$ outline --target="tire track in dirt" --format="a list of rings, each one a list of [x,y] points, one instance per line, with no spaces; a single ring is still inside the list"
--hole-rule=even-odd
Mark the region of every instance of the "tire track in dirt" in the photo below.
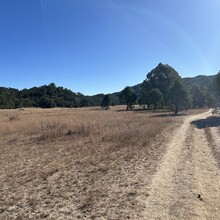
[[[205,129],[205,133],[208,141],[209,141],[209,145],[213,153],[213,155],[216,159],[219,167],[220,169],[220,127],[213,127],[211,128],[209,127]]]
[[[216,161],[211,148],[209,146],[209,141],[206,137],[204,129],[196,129],[194,138],[195,142],[194,156],[195,176],[197,183],[198,192],[201,196],[201,202],[197,201],[196,207],[196,211],[198,214],[198,219],[216,219],[216,220],[220,219],[220,173],[217,161]]]
[[[146,206],[145,219],[220,219],[220,180],[218,164],[213,155],[205,134],[203,129],[199,129],[192,125],[191,122],[209,116],[210,112],[194,116],[188,117],[180,128],[175,132],[173,137],[167,147],[167,151],[160,164],[156,173],[153,178],[148,192],[149,196],[146,202]]]

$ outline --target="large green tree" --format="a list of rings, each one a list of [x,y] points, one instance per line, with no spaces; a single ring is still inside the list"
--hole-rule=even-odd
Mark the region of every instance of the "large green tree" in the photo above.
[[[166,65],[160,63],[157,67],[147,74],[147,78],[152,88],[156,88],[160,90],[160,91],[163,95],[165,103],[166,104],[167,104],[169,91],[173,86],[175,82],[175,80],[180,78],[180,77],[176,70],[166,64]]]
[[[0,87],[0,108],[2,109],[7,108],[5,109],[16,108],[18,104],[17,96],[18,90],[10,88],[8,88]]]
[[[140,105],[145,105],[143,106],[147,105],[148,106],[149,104],[148,95],[151,90],[152,90],[152,86],[150,82],[148,80],[144,80],[142,84],[141,85],[141,92],[139,102]]]
[[[110,105],[111,100],[109,95],[105,95],[102,101],[101,106],[103,109],[108,110]]]
[[[201,87],[195,86],[193,86],[190,90],[190,94],[192,99],[192,103],[193,107],[197,107],[201,108],[206,106],[207,104],[207,93],[206,89]]]
[[[176,115],[180,110],[189,108],[191,105],[191,99],[188,91],[181,80],[182,79],[176,78],[174,83],[172,87],[170,89],[168,95],[169,104],[171,108],[174,112]]]
[[[121,103],[127,104],[126,105],[127,107],[126,108],[127,110],[132,109],[133,104],[135,104],[137,97],[134,91],[131,87],[125,87],[124,91],[123,89],[119,96]]]
[[[164,102],[163,95],[160,91],[159,89],[155,88],[151,90],[150,91],[148,94],[148,101],[151,106],[153,106],[154,111],[159,107],[163,105],[163,100]]]

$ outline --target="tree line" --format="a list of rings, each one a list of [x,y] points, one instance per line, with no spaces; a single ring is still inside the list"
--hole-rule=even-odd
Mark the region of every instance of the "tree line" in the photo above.
[[[174,69],[168,65],[164,65],[160,63],[157,67],[147,74],[146,78],[140,86],[141,87],[139,97],[138,96],[135,91],[132,87],[127,87],[119,93],[119,97],[121,104],[126,104],[127,110],[132,108],[133,105],[137,103],[142,106],[153,110],[160,109],[168,109],[172,110],[176,115],[180,110],[192,108],[213,107],[219,105],[220,101],[218,97],[218,91],[220,94],[220,72],[215,76],[213,82],[209,85],[205,84],[201,86],[195,85],[186,85],[181,78],[175,69]]]
[[[207,84],[204,82],[201,87],[194,83],[195,84],[184,83],[177,71],[168,65],[164,65],[160,63],[158,66],[148,73],[145,80],[139,85],[132,87],[126,87],[120,92],[106,95],[102,94],[98,94],[93,96],[86,96],[81,93],[75,93],[68,89],[58,86],[53,83],[43,86],[20,90],[12,88],[8,88],[0,87],[0,108],[3,109],[30,107],[52,108],[55,107],[77,107],[96,106],[100,106],[105,109],[107,109],[112,105],[117,105],[121,104],[126,105],[127,110],[132,109],[134,104],[138,104],[144,107],[155,110],[162,108],[173,110],[176,115],[180,110],[195,107],[201,108],[202,107],[214,107],[215,105],[219,105],[220,101],[219,97],[220,89],[220,71],[214,78],[214,83]]]
[[[85,96],[81,93],[75,93],[68,89],[61,87],[57,87],[53,82],[48,85],[41,86],[39,87],[35,87],[28,89],[19,90],[11,88],[7,88],[1,87],[0,90],[0,108],[3,109],[30,107],[52,108],[55,107],[83,107],[88,106],[99,105],[104,96],[105,95],[101,94],[92,97]]]
[[[105,95],[103,94],[99,94],[92,96],[87,96],[80,93],[75,93],[68,89],[55,85],[55,83],[49,83],[51,84],[38,87],[34,87],[29,89],[17,90],[19,89],[0,87],[0,109],[12,109],[16,108],[35,107],[45,108],[64,107],[76,107],[99,106],[103,99]],[[110,96],[111,102],[110,100],[110,105],[118,105],[119,101],[118,96],[112,93]]]

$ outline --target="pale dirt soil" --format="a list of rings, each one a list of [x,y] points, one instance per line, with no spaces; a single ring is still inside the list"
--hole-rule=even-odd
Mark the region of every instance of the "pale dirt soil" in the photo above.
[[[97,109],[86,109],[72,110],[66,109],[44,110],[39,109],[9,110],[0,111],[0,153],[0,219],[113,219],[220,219],[220,193],[220,177],[219,118],[200,121],[200,119],[205,118],[210,114],[201,114],[204,110],[190,111],[179,117],[171,117],[170,113],[135,112],[124,112],[114,108],[109,111],[101,111]]]
[[[220,117],[209,117],[211,116],[210,112],[188,117],[179,129],[175,132],[173,137],[167,145],[167,151],[163,157],[160,164],[157,169],[147,191],[149,193],[149,197],[146,201],[146,207],[144,219],[209,219],[216,220],[220,219],[220,133]]]

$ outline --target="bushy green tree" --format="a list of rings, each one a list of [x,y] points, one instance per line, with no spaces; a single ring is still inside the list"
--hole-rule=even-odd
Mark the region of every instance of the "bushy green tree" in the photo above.
[[[176,70],[166,64],[166,65],[160,63],[157,67],[147,74],[147,78],[152,88],[157,88],[162,93],[164,98],[165,104],[167,104],[168,100],[168,95],[170,90],[173,86],[175,82],[175,80],[180,78],[180,77]]]
[[[206,91],[206,95],[205,93],[206,99],[206,106],[210,108],[215,106],[215,96],[210,93],[211,92]]]
[[[159,107],[163,105],[164,98],[163,100],[163,95],[160,91],[159,89],[155,88],[151,90],[150,91],[148,94],[148,100],[149,104],[153,106],[154,111]]]
[[[105,95],[101,104],[101,107],[106,110],[109,109],[110,103],[111,102],[110,97],[109,95]]]
[[[17,107],[18,103],[17,94],[18,94],[18,90],[16,89],[11,88],[7,88],[1,87],[0,90],[0,108],[2,109],[6,108],[7,109],[12,109]]]
[[[210,93],[207,87],[203,86],[193,86],[190,90],[190,94],[192,101],[192,107],[197,108],[208,107],[212,107],[214,104],[214,95]]]
[[[192,103],[193,107],[196,107],[201,108],[206,106],[207,102],[207,96],[206,89],[201,87],[195,86],[193,86],[190,90],[190,95],[192,99]]]
[[[128,110],[133,108],[131,107],[135,104],[137,97],[134,91],[131,87],[125,87],[125,88],[120,94],[120,99],[121,103],[125,103],[127,107],[125,108]]]
[[[142,95],[141,99],[148,104],[149,104],[153,105],[155,110],[157,108],[159,104],[163,104],[165,108],[166,107],[171,107],[171,105],[174,109],[176,115],[181,108],[181,107],[189,105],[190,100],[188,92],[181,79],[181,78],[175,69],[166,64],[166,65],[160,63],[157,67],[147,74],[147,78],[142,84]]]
[[[39,103],[40,105],[40,107],[45,108],[52,108],[56,107],[56,105],[53,99],[47,96],[43,96],[43,98],[42,96]]]
[[[148,95],[151,90],[152,90],[152,86],[150,82],[151,81],[146,80],[145,79],[141,85],[141,93],[139,101],[140,106],[141,105],[145,105],[143,106],[148,105],[149,105]]]
[[[188,109],[191,105],[191,101],[188,90],[187,89],[182,82],[181,79],[177,78],[176,78],[174,83],[170,90],[168,96],[169,104],[171,108],[174,112],[176,115],[180,110],[184,109]]]

